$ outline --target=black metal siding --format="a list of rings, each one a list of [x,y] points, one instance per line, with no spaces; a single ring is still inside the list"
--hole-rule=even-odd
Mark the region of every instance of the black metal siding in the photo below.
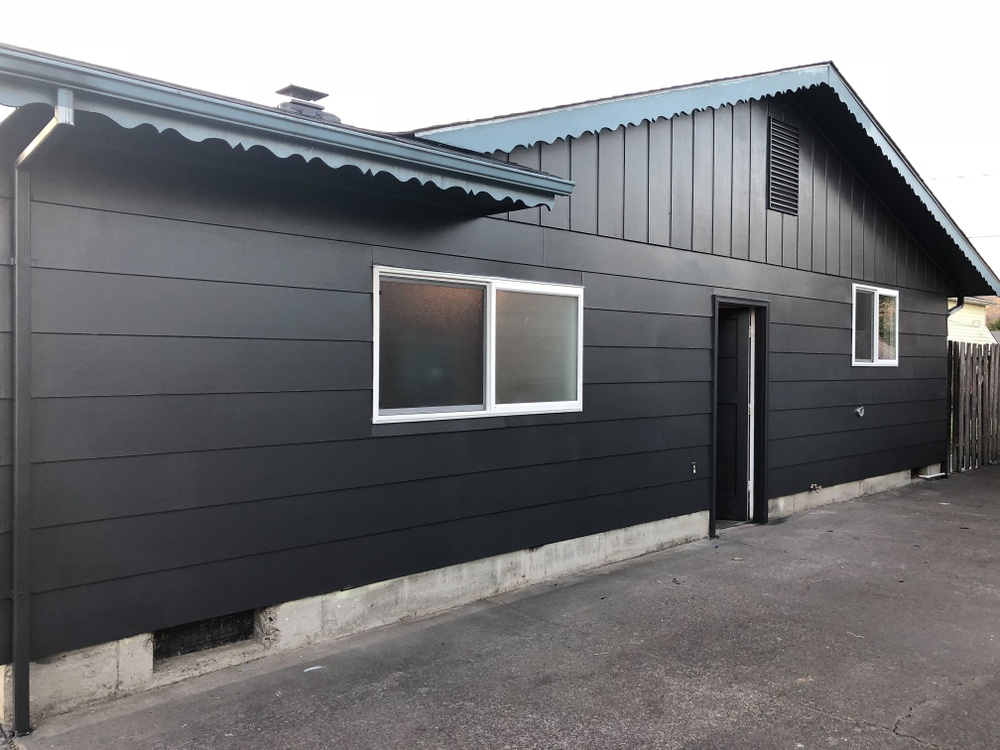
[[[93,148],[80,136],[65,141],[61,159],[33,174],[32,653],[36,657],[134,634],[605,530],[709,509],[712,294],[767,299],[772,317],[770,489],[775,496],[933,462],[944,456],[944,298],[930,290],[941,284],[911,238],[873,210],[875,247],[891,248],[893,281],[901,290],[901,367],[850,368],[851,281],[826,274],[841,245],[814,231],[807,251],[781,217],[780,235],[762,206],[760,153],[742,161],[771,105],[756,103],[540,147],[514,156],[553,172],[566,167],[579,183],[574,198],[550,212],[517,214],[518,221],[473,218],[437,208],[328,187],[328,171],[140,131],[114,135],[119,151]],[[584,412],[403,425],[371,425],[371,271],[373,263],[585,285]],[[828,194],[839,212],[829,226],[854,232],[853,194],[812,178],[814,228]],[[9,451],[4,440],[0,468],[0,559],[9,560]],[[9,653],[7,601],[0,578],[0,658]],[[0,424],[9,431],[9,400],[0,401]],[[0,336],[9,336],[9,315],[0,304]],[[0,266],[0,291],[9,294],[9,268]],[[858,241],[866,248],[863,200]],[[841,173],[834,151],[823,155]],[[866,404],[863,421],[852,410]]]

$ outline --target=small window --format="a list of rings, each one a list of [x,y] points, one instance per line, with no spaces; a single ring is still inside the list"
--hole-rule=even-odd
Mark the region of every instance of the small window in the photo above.
[[[853,287],[854,303],[853,336],[853,364],[859,366],[898,366],[898,291],[878,288],[855,284]]]
[[[582,410],[582,288],[578,287],[375,267],[373,422],[397,422],[513,414],[577,411]]]

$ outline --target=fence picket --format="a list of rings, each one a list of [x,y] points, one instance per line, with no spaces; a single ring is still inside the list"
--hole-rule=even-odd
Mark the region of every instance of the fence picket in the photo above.
[[[980,455],[982,430],[981,409],[981,395],[982,345],[973,344],[972,390],[970,396],[970,415],[972,419],[972,456],[973,468],[979,468],[981,464]]]
[[[953,472],[955,463],[954,458],[954,444],[953,435],[954,421],[952,408],[954,391],[954,359],[952,354],[953,342],[948,341],[947,344],[947,365],[946,369],[947,397],[947,405],[946,409],[947,419],[948,441],[947,471]]]
[[[971,431],[968,411],[968,402],[971,385],[970,372],[971,368],[969,354],[969,346],[964,342],[960,342],[960,375],[961,391],[959,396],[960,412],[960,450],[959,471],[970,468],[969,462],[968,439]]]
[[[983,345],[960,342],[948,342],[947,352],[948,428],[949,434],[948,471],[959,472],[1000,462],[1000,345]]]

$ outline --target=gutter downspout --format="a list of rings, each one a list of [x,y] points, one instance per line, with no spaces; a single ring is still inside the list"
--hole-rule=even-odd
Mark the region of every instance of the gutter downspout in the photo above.
[[[955,307],[948,308],[948,316],[950,317],[954,314],[960,311],[965,305],[965,296],[960,294],[957,298],[957,303]]]
[[[13,277],[13,469],[12,494],[12,656],[14,711],[13,731],[17,737],[30,733],[30,612],[31,580],[30,531],[31,525],[30,486],[31,310],[31,194],[29,169],[39,155],[48,150],[74,123],[73,92],[60,87],[52,120],[45,126],[17,158],[14,165],[13,213],[14,237]]]

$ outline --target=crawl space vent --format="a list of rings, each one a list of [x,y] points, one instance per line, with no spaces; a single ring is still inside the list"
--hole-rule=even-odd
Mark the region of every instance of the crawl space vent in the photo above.
[[[769,117],[768,208],[791,215],[797,215],[798,209],[799,177],[799,128]]]
[[[154,631],[153,641],[154,661],[202,651],[224,645],[251,640],[255,632],[255,609],[217,617]]]

